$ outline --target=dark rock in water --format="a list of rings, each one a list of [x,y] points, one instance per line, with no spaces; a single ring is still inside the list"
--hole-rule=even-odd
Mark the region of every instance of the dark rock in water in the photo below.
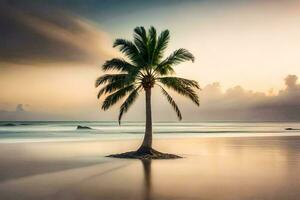
[[[89,129],[87,130],[93,129],[87,126],[82,126],[78,125],[77,128],[78,129]]]
[[[3,126],[16,126],[16,124],[12,123],[7,123],[5,124],[1,125]]]
[[[288,128],[284,129],[287,130],[300,130],[300,129]]]

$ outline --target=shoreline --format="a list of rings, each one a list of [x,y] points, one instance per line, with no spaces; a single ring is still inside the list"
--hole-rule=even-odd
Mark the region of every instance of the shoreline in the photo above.
[[[0,144],[9,144],[30,143],[35,143],[70,142],[91,142],[96,141],[100,142],[121,141],[129,141],[134,140],[138,141],[142,139],[143,134],[138,134],[141,138],[134,137],[130,138],[126,137],[122,137],[122,132],[120,138],[110,138],[88,137],[90,138],[84,137],[80,137],[80,135],[76,137],[60,137],[54,138],[56,137],[49,138],[45,137],[45,138],[40,137],[38,138],[0,138]],[[244,138],[267,137],[300,137],[300,132],[298,131],[292,132],[294,131],[288,131],[283,133],[261,133],[243,134],[245,133],[237,134],[239,133],[227,134],[222,133],[219,135],[210,133],[201,135],[178,135],[174,134],[170,135],[164,134],[154,134],[155,140],[164,140],[189,139],[212,138]]]

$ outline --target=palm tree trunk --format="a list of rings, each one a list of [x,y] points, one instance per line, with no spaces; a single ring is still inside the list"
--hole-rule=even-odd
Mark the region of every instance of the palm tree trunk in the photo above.
[[[143,151],[147,150],[146,151],[152,148],[152,121],[151,104],[151,88],[147,88],[145,89],[146,97],[146,120],[145,133],[143,142],[139,150]]]

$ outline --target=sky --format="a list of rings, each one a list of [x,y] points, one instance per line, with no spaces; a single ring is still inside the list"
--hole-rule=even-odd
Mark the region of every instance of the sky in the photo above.
[[[201,104],[198,108],[188,101],[174,94],[182,111],[184,120],[300,120],[300,61],[299,57],[300,47],[300,13],[300,1],[292,0],[238,0],[188,0],[184,1],[176,0],[131,1],[113,0],[26,0],[0,0],[0,120],[116,120],[118,113],[118,106],[106,112],[100,110],[100,101],[96,99],[97,89],[93,87],[95,79],[103,74],[100,67],[108,59],[123,56],[111,46],[115,38],[131,39],[133,30],[137,26],[155,26],[159,31],[169,29],[171,34],[171,40],[166,55],[179,48],[185,48],[192,52],[197,60],[193,63],[183,63],[175,68],[177,75],[198,81],[202,89],[199,93]],[[153,100],[153,120],[176,120],[176,116],[169,105],[161,97],[159,91],[155,89]],[[125,120],[141,120],[144,116],[144,100],[143,95],[129,113],[125,116]]]

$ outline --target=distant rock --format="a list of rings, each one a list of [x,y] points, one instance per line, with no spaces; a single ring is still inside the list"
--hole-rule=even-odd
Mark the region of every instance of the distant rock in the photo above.
[[[89,130],[93,129],[87,126],[84,126],[78,125],[77,128],[77,130],[82,129]]]
[[[33,124],[27,123],[20,123],[22,124],[18,124],[24,126],[31,125]]]
[[[300,129],[288,128],[284,129],[287,130],[300,130]]]
[[[0,125],[2,126],[18,126],[16,124],[12,123],[7,123],[5,124]]]

